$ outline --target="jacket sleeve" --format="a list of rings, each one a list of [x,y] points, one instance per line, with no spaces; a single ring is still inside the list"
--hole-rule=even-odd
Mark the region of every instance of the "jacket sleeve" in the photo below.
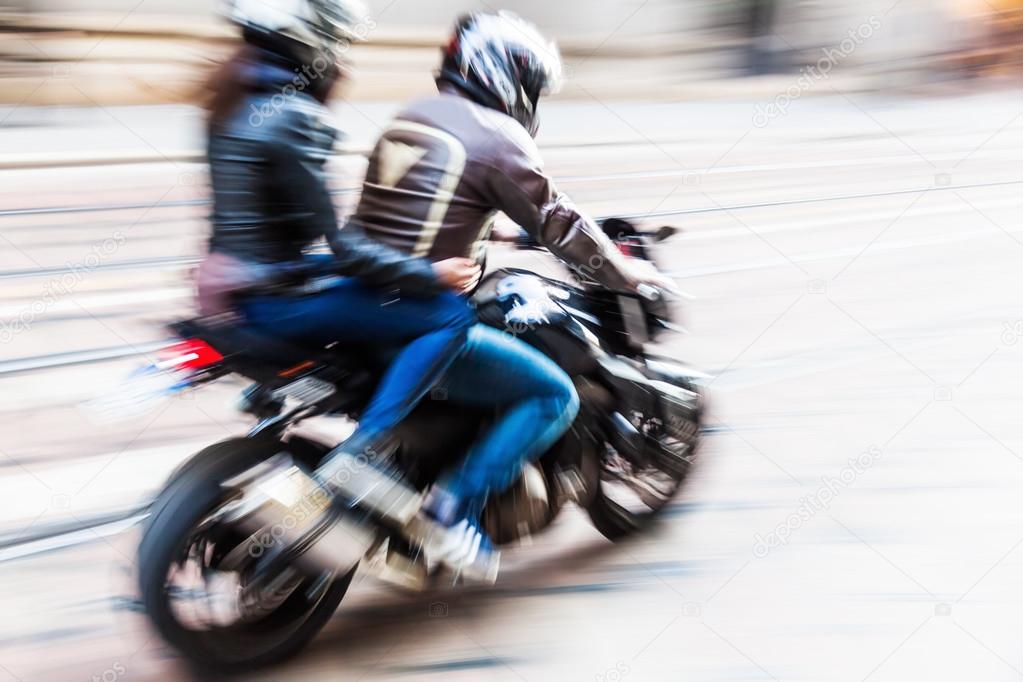
[[[354,276],[377,286],[399,289],[410,296],[429,297],[447,291],[435,275],[430,261],[400,251],[380,243],[366,236],[360,227],[350,222],[342,229],[335,228],[328,238],[328,242],[337,259],[339,273]]]
[[[633,291],[636,284],[629,275],[621,253],[593,220],[577,209],[570,199],[558,190],[549,176],[544,173],[538,153],[535,149],[518,144],[509,144],[488,166],[487,186],[497,207],[578,273],[592,278],[612,289]]]
[[[302,202],[308,209],[314,236],[324,236],[335,256],[335,270],[338,274],[356,277],[374,286],[391,289],[398,289],[411,296],[430,296],[446,290],[436,277],[429,260],[417,258],[372,240],[352,223],[340,230],[324,169],[328,153],[314,138],[317,133],[315,126],[307,122],[285,125],[273,146],[273,166],[279,174],[279,185],[298,189]]]

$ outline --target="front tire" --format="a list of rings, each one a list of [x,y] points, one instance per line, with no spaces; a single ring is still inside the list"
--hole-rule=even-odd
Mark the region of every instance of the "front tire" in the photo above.
[[[649,435],[647,455],[641,463],[634,462],[615,452],[610,445],[600,463],[596,492],[586,510],[595,528],[611,541],[618,541],[645,529],[657,520],[680,490],[691,473],[699,445],[699,413],[686,429],[674,430],[674,435],[662,432]]]
[[[199,556],[214,561],[213,557],[222,557],[244,539],[239,533],[220,532],[211,546],[209,540],[211,529],[198,530],[205,520],[231,497],[220,484],[281,452],[300,449],[268,437],[228,439],[204,449],[178,471],[154,502],[138,551],[138,580],[145,612],[161,635],[185,657],[200,667],[236,671],[274,664],[292,656],[309,643],[329,620],[342,600],[353,578],[356,568],[320,589],[313,589],[316,578],[303,578],[273,610],[257,619],[229,625],[197,628],[183,618],[173,602],[175,587],[167,582],[176,571],[184,571],[184,561]],[[205,581],[207,568],[215,573],[215,568],[202,565],[201,574]],[[308,457],[308,441],[301,444]],[[201,551],[195,552],[195,542],[200,542]]]

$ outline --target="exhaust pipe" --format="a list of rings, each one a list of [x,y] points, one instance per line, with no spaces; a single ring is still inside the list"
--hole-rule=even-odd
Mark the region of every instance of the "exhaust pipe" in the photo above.
[[[373,527],[362,523],[347,510],[334,504],[334,496],[304,471],[293,463],[290,457],[282,454],[251,470],[224,483],[224,487],[242,491],[244,496],[226,520],[234,523],[250,534],[250,550],[254,555],[281,551],[302,571],[317,574],[327,571],[342,575],[354,567],[376,543],[377,533]]]

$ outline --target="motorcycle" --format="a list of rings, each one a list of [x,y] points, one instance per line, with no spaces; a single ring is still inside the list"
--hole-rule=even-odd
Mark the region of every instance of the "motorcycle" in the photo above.
[[[181,341],[166,349],[156,371],[172,377],[172,390],[198,386],[234,373],[254,382],[244,391],[239,408],[258,420],[248,435],[219,442],[200,451],[174,472],[150,508],[138,552],[138,581],[145,613],[165,640],[191,661],[206,667],[236,671],[276,663],[292,655],[313,639],[339,606],[357,571],[368,566],[384,581],[419,590],[429,583],[432,566],[402,526],[413,520],[422,492],[461,456],[494,415],[453,406],[440,394],[424,400],[394,433],[398,446],[391,460],[405,480],[386,515],[363,512],[356,501],[326,493],[312,476],[334,444],[301,432],[299,422],[324,415],[357,417],[371,394],[380,369],[372,354],[341,347],[301,348],[208,319],[190,319],[170,325]],[[690,471],[698,446],[703,402],[700,385],[706,376],[673,360],[645,353],[645,343],[674,328],[668,297],[652,288],[633,296],[607,290],[577,269],[572,285],[520,269],[499,269],[484,278],[474,296],[481,322],[510,333],[542,350],[572,377],[580,397],[580,412],[570,431],[536,462],[528,465],[512,488],[489,499],[481,521],[495,545],[507,545],[547,528],[568,502],[581,506],[601,533],[614,542],[647,527],[669,503]],[[650,260],[649,246],[675,232],[667,227],[651,238],[621,220],[602,224],[626,256]]]

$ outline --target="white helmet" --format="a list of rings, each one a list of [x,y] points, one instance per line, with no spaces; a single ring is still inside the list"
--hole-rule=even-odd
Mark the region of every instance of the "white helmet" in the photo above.
[[[480,104],[504,112],[519,121],[534,136],[538,127],[537,107],[540,96],[554,93],[560,88],[562,77],[562,62],[557,46],[542,36],[536,27],[510,12],[502,11],[497,13],[479,12],[461,17],[445,49],[438,80],[452,84]]]
[[[280,36],[318,53],[336,54],[343,51],[350,43],[363,40],[375,26],[365,5],[359,0],[224,0],[222,12],[233,22],[241,26],[246,33],[265,37]]]

